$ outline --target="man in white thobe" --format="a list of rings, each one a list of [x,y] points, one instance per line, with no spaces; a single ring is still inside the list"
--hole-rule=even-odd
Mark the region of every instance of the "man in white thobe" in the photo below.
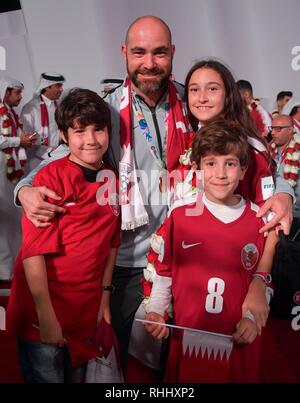
[[[21,114],[21,118],[25,130],[35,132],[38,134],[38,139],[34,146],[29,151],[27,156],[28,162],[26,165],[26,173],[31,171],[33,169],[40,163],[42,159],[46,158],[48,153],[50,152],[59,145],[60,137],[55,118],[56,103],[60,97],[63,91],[63,83],[65,82],[65,78],[60,73],[41,73],[40,81],[33,97],[23,108]]]

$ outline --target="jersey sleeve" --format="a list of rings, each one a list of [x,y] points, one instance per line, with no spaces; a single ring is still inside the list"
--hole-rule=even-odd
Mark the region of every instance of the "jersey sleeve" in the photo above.
[[[40,164],[36,167],[24,178],[19,181],[16,185],[14,189],[14,203],[16,207],[20,207],[20,203],[18,199],[18,193],[21,188],[25,186],[34,186],[32,185],[39,186],[34,183],[33,183],[36,175],[37,175],[40,170],[41,170],[50,163],[67,155],[68,155],[69,151],[68,147],[64,145],[60,145],[55,151],[51,152],[51,156],[48,157],[50,158],[43,159]]]
[[[57,219],[54,220],[49,227],[41,228],[36,228],[26,216],[23,212],[22,225],[23,236],[21,254],[23,260],[30,257],[42,255],[59,253],[60,249],[58,226]]]
[[[34,256],[58,253],[60,250],[58,218],[54,218],[49,227],[41,228],[36,228],[32,222],[26,217],[25,213],[23,213],[22,222],[22,227],[23,235],[21,255],[22,255],[22,260]],[[58,172],[55,168],[51,170],[51,175],[48,167],[43,168],[36,175],[34,179],[34,186],[45,186],[50,189],[53,190],[59,194],[62,194],[62,185],[57,177],[56,184],[55,181]],[[53,204],[60,204],[55,200],[45,199]]]
[[[111,247],[114,248],[118,248],[120,246],[121,240],[120,242],[121,227],[121,223],[120,216],[117,222],[116,228],[113,235],[111,242]]]

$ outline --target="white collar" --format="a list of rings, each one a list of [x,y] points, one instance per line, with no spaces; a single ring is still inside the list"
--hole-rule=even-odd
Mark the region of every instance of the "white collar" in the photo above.
[[[236,220],[242,215],[244,211],[246,206],[246,202],[244,198],[242,196],[238,195],[235,196],[240,197],[240,201],[235,205],[231,206],[220,204],[218,204],[207,199],[207,198],[204,192],[203,197],[203,202],[206,207],[216,218],[225,223],[225,224],[230,223]]]

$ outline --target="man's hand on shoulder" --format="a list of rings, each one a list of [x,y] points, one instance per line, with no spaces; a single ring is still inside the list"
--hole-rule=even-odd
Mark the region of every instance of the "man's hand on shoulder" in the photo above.
[[[66,211],[63,208],[47,202],[45,200],[46,196],[55,200],[60,200],[61,197],[51,190],[45,187],[46,186],[38,187],[24,186],[19,190],[18,194],[18,198],[24,210],[26,215],[31,222],[37,227],[47,227],[51,225],[51,221],[57,213],[63,213]]]
[[[274,195],[264,203],[264,204],[260,209],[256,217],[261,217],[266,214],[269,210],[273,212],[274,216],[272,220],[262,227],[259,232],[262,233],[276,227],[276,225],[281,224],[281,227],[286,235],[290,234],[289,233],[293,217],[292,214],[292,198],[290,194],[281,192]]]

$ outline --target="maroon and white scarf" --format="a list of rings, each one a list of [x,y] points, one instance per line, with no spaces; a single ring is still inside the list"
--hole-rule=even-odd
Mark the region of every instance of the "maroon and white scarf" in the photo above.
[[[47,107],[41,95],[40,98],[40,107],[41,119],[42,135],[42,139],[43,145],[49,146],[49,116]]]
[[[131,230],[146,224],[150,221],[143,203],[142,197],[139,189],[133,151],[132,147],[133,141],[132,119],[133,117],[131,80],[127,77],[123,85],[123,92],[120,107],[120,146],[121,150],[120,159],[120,201],[122,212],[122,229],[127,230]],[[189,138],[191,134],[189,130],[189,124],[183,104],[173,82],[170,79],[168,88],[169,106],[167,128],[167,132],[166,169],[170,172],[178,166],[180,155],[184,154],[185,150],[188,148]]]
[[[295,119],[293,119],[293,124],[297,131],[300,133],[300,126],[299,122]]]
[[[271,143],[269,147],[272,158],[276,161],[279,168],[282,163],[284,164],[283,173],[284,179],[288,181],[291,186],[294,187],[297,185],[297,181],[299,176],[300,164],[300,134],[295,132],[283,153],[280,155],[279,151],[279,147],[277,147],[275,143]]]
[[[8,147],[2,150],[5,155],[7,162],[7,178],[10,182],[21,178],[24,174],[23,168],[25,164],[27,159],[25,149],[22,147]],[[18,129],[22,129],[23,126],[16,112],[11,108],[9,113],[7,106],[0,102],[0,114],[2,122],[2,127],[0,128],[0,132],[7,137],[18,137]]]

